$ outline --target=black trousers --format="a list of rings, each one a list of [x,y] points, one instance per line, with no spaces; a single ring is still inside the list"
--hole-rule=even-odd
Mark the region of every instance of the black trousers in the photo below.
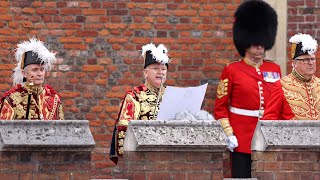
[[[232,177],[235,178],[251,178],[251,165],[252,163],[251,154],[242,153],[238,152],[231,152],[231,169]]]

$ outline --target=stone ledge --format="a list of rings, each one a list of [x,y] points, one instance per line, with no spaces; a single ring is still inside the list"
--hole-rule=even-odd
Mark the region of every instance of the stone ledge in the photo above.
[[[89,122],[86,120],[73,120],[51,121],[31,120],[33,121],[25,120],[0,120],[0,150],[3,151],[90,151],[94,148],[95,144],[94,140],[89,128]]]
[[[182,120],[176,121],[172,120],[168,121],[154,121],[132,120],[129,124],[124,142],[124,151],[176,151],[211,152],[224,152],[226,148],[225,136],[219,121],[192,121]]]
[[[291,120],[287,121],[283,120],[263,120],[258,122],[253,138],[251,149],[258,151],[279,150],[279,149],[283,150],[287,149],[288,150],[292,149],[296,150],[316,151],[320,151],[320,121],[310,120]]]

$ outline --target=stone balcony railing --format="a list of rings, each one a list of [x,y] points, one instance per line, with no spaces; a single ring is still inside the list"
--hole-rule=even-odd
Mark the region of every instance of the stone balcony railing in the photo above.
[[[226,144],[223,132],[218,121],[142,121],[137,120],[130,121],[126,136],[124,143],[124,158],[117,167],[117,171],[114,175],[115,178],[140,179],[138,180],[149,179],[176,179],[180,180],[189,179],[223,179],[225,159],[229,156],[225,154]]]
[[[88,121],[84,120],[45,121],[35,121],[21,120],[3,121],[0,121],[0,179],[20,180],[28,179],[32,180],[41,179],[61,179],[65,180],[82,179],[91,179],[91,151],[94,147],[95,143],[90,131]]]
[[[259,121],[252,142],[252,151],[253,149],[252,157],[253,161],[252,168],[252,176],[264,180],[264,179],[269,180],[292,179],[297,180],[320,180],[320,121],[313,121],[301,120],[299,121]]]
[[[185,179],[203,179],[218,180],[230,177],[229,154],[226,150],[226,145],[223,132],[218,121],[136,121],[130,121],[124,144],[125,153],[123,158],[115,169],[114,174],[114,178],[139,179],[172,179],[176,180]],[[253,151],[252,156],[253,161],[252,168],[252,179],[270,180],[291,179],[305,180],[303,179],[320,180],[320,121],[259,121],[252,143],[252,147]]]

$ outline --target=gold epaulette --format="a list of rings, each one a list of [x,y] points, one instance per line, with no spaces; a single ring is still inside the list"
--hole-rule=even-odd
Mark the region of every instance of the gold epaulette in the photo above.
[[[264,59],[264,61],[273,63],[278,64],[273,60]]]
[[[229,63],[226,64],[226,66],[230,66],[228,65],[238,62],[239,62],[243,59],[237,59],[239,60],[234,60],[229,62]]]

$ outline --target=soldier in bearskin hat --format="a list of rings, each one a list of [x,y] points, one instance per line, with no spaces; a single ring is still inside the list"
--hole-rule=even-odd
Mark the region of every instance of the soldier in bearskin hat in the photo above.
[[[316,58],[315,54],[318,46],[316,40],[307,34],[297,34],[290,38],[289,42],[292,43],[291,48],[291,54],[293,70],[290,74],[284,77],[279,81],[276,84],[271,93],[271,96],[267,105],[263,119],[272,120],[320,120],[320,105],[318,99],[320,99],[320,94],[318,93],[320,90],[320,79],[314,75],[316,71]]]
[[[122,102],[118,116],[113,134],[112,142],[110,150],[110,159],[117,165],[118,157],[123,156],[123,147],[124,139],[127,127],[130,120],[155,120],[157,116],[159,109],[159,103],[161,102],[162,98],[165,88],[163,85],[165,83],[167,75],[168,65],[170,61],[167,48],[161,43],[157,48],[154,44],[150,43],[142,46],[142,56],[144,59],[144,68],[143,72],[145,80],[145,83],[139,86],[133,88],[133,90],[127,92],[125,97]]]
[[[281,74],[280,67],[272,61],[265,59],[265,51],[270,50],[273,46],[275,41],[277,29],[277,15],[273,8],[268,4],[262,1],[255,0],[251,0],[243,3],[238,7],[234,16],[235,20],[233,26],[233,38],[235,46],[239,53],[243,58],[237,61],[229,63],[223,70],[217,90],[217,96],[215,104],[214,113],[215,119],[219,120],[226,135],[226,139],[228,148],[231,152],[231,167],[232,177],[237,178],[251,178],[251,142],[257,122],[263,115],[265,104],[269,98],[271,89],[276,81],[280,79]]]
[[[0,120],[59,120],[64,118],[60,96],[48,85],[43,85],[45,76],[45,72],[50,70],[53,64],[56,60],[55,53],[50,52],[43,44],[44,43],[34,37],[29,40],[19,43],[15,53],[15,57],[17,64],[14,69],[13,80],[14,88],[4,94],[5,95],[1,98],[0,107]]]

